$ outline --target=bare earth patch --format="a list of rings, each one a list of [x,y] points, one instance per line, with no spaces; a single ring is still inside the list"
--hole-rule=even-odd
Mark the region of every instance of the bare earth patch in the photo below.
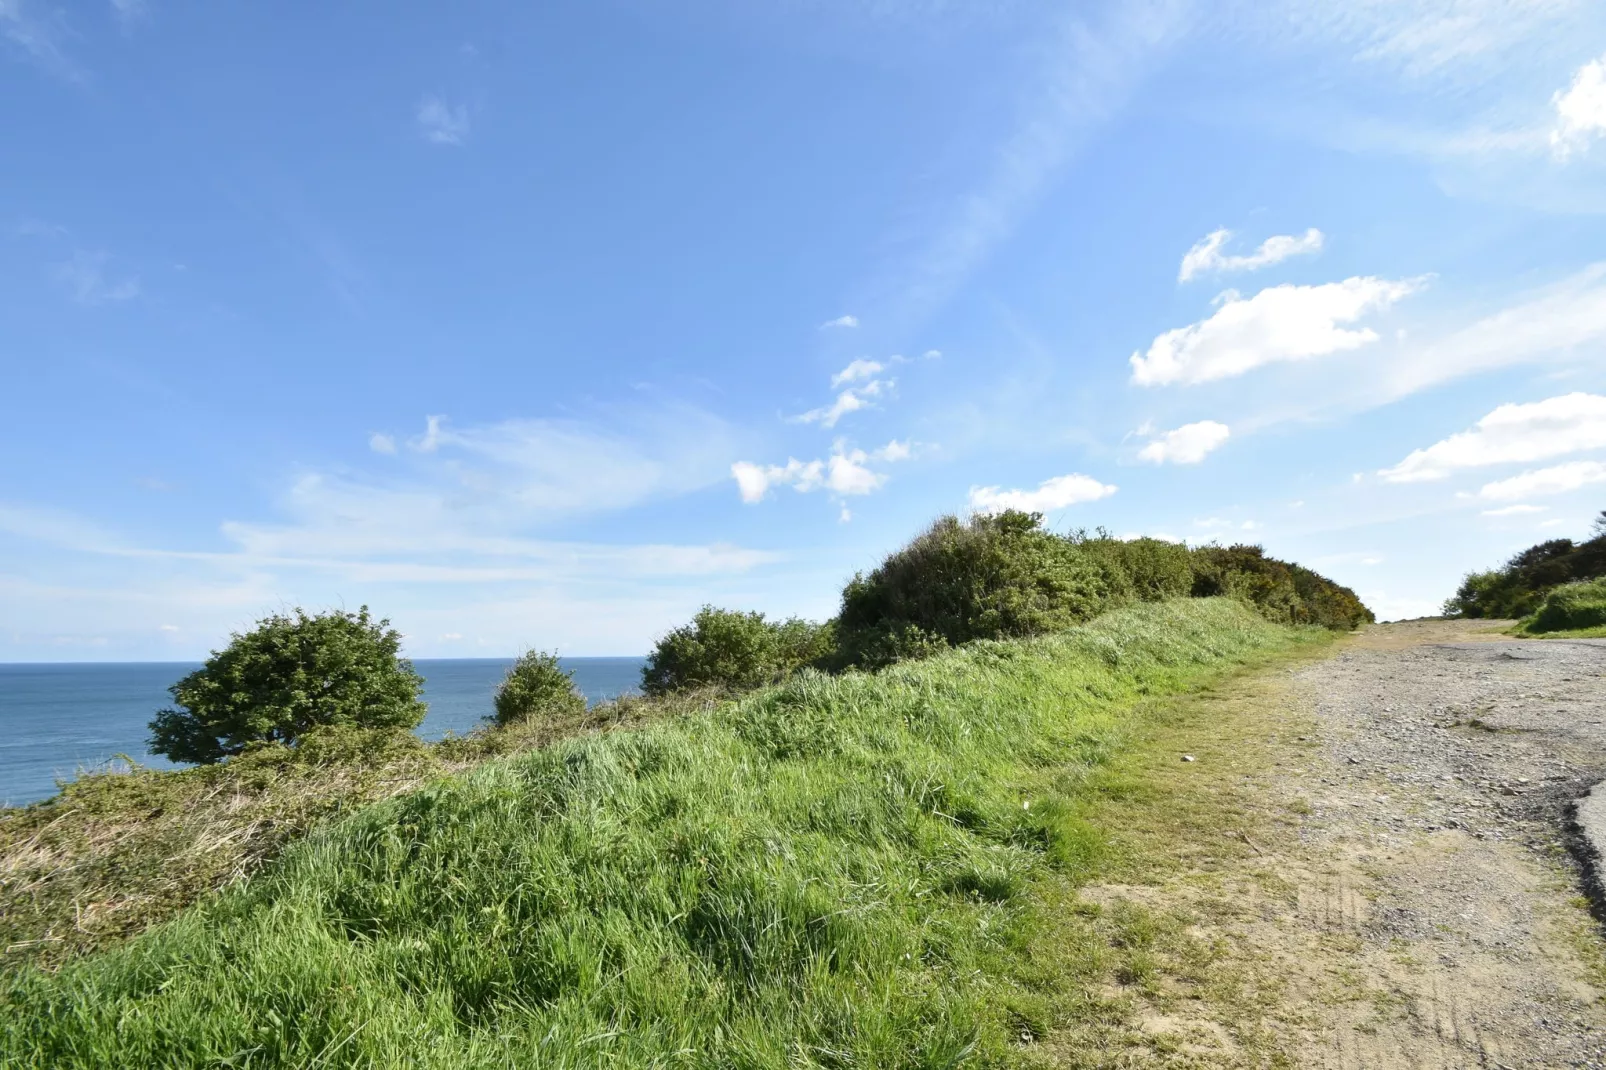
[[[1113,803],[1098,817],[1113,833],[1115,856],[1104,884],[1082,890],[1078,907],[1107,931],[1113,965],[1096,999],[1111,1012],[1047,1040],[1043,1053],[1064,1066],[1276,1066],[1384,1070],[1400,1067],[1606,1067],[1606,945],[1582,895],[1582,872],[1569,850],[1569,803],[1606,775],[1606,641],[1512,641],[1481,622],[1416,622],[1375,627],[1344,641],[1323,660],[1238,679],[1209,694],[1183,701],[1132,776],[1150,789]],[[1141,914],[1151,935],[1139,955],[1127,950],[1122,933]]]

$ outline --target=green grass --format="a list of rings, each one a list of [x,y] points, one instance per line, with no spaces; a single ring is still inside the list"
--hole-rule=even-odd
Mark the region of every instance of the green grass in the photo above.
[[[289,848],[268,870],[119,947],[70,962],[53,974],[31,967],[9,973],[0,992],[0,1060],[11,1066],[733,1066],[932,1067],[1015,1064],[1026,1054],[1020,1043],[1054,1019],[1075,954],[1034,944],[1050,926],[1034,887],[1092,871],[1102,836],[1082,815],[1100,767],[1146,730],[1133,710],[1145,697],[1191,690],[1305,639],[1226,599],[1135,606],[1052,638],[974,646],[871,676],[808,674],[700,717],[566,742],[484,766],[345,818]]]

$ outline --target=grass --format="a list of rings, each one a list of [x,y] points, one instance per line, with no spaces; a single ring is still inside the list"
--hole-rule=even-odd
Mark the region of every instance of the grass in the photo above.
[[[697,717],[570,741],[482,766],[344,817],[288,848],[269,868],[123,945],[46,970],[16,969],[3,979],[0,1060],[11,1066],[735,1066],[932,1067],[1017,1064],[1081,1005],[1075,980],[1105,966],[1104,946],[1061,942],[1063,892],[1109,863],[1106,839],[1088,810],[1111,795],[1105,772],[1151,729],[1144,712],[1156,696],[1185,692],[1318,637],[1271,624],[1228,599],[1135,606],[1052,638],[971,647],[874,675],[808,675]],[[1164,930],[1137,916],[1113,918],[1128,984],[1146,984]]]

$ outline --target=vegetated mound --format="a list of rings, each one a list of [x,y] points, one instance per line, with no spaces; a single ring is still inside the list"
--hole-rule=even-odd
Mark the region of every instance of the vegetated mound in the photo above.
[[[1521,629],[1524,633],[1537,634],[1606,628],[1606,576],[1598,579],[1564,584],[1551,589],[1534,613],[1522,622]]]
[[[1096,949],[1033,958],[1029,941],[1042,920],[1026,887],[1038,874],[1078,872],[1098,850],[1098,834],[1078,815],[1087,773],[1130,740],[1136,698],[1193,688],[1236,665],[1314,634],[1278,627],[1229,598],[1133,606],[1061,634],[1014,643],[981,643],[871,675],[805,673],[712,712],[633,731],[576,739],[480,768],[352,815],[296,844],[267,872],[112,951],[66,963],[56,974],[27,968],[0,980],[0,1061],[8,1065],[320,1066],[617,1065],[792,1065],[800,1056],[834,1065],[915,1067],[1011,1063],[1020,1035],[1041,1035],[1070,998],[1049,972]]]
[[[1591,538],[1580,544],[1564,538],[1541,542],[1515,555],[1498,569],[1467,574],[1457,591],[1444,605],[1445,616],[1469,618],[1506,619],[1527,617],[1538,609],[1550,591],[1562,585],[1606,576],[1606,510],[1595,521]]]
[[[845,588],[836,628],[838,663],[872,667],[981,639],[1013,638],[1050,632],[1090,619],[1123,604],[1189,595],[1225,595],[1247,601],[1273,621],[1350,630],[1375,618],[1351,590],[1304,568],[1271,558],[1258,546],[1188,548],[1155,539],[1122,540],[1078,532],[1064,537],[1043,529],[1041,515],[1008,511],[961,520],[950,515],[941,519],[867,575],[857,575]]]

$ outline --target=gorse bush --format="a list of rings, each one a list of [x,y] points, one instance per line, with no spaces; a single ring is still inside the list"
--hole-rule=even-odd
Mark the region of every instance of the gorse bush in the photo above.
[[[963,521],[953,516],[943,517],[867,575],[856,575],[846,586],[837,623],[838,656],[846,664],[873,667],[977,640],[1019,637],[1061,630],[1089,619],[1122,600],[1118,579],[1093,555],[1041,527],[1041,514],[1008,511],[993,515],[977,515]]]
[[[1606,577],[1593,580],[1564,584],[1551,589],[1537,610],[1523,625],[1523,630],[1532,633],[1542,633],[1606,627]]]
[[[1498,569],[1467,574],[1456,593],[1444,604],[1444,615],[1464,618],[1505,619],[1525,617],[1535,612],[1551,590],[1561,585],[1606,576],[1606,511],[1595,521],[1593,537],[1579,545],[1566,538],[1544,541],[1519,552]]]
[[[501,727],[543,715],[562,717],[585,711],[586,700],[575,686],[572,674],[561,668],[557,654],[531,650],[520,656],[511,667],[494,695],[492,722]]]
[[[1010,511],[963,520],[945,516],[869,574],[855,576],[844,591],[837,626],[837,664],[871,668],[981,639],[1004,639],[1058,631],[1132,601],[1159,601],[1176,597],[1225,595],[1249,602],[1270,620],[1348,630],[1375,619],[1353,592],[1309,570],[1266,556],[1259,546],[1189,548],[1155,539],[1119,540],[1105,534],[1060,536],[1042,529],[1041,515]]]
[[[365,605],[356,614],[337,610],[310,616],[301,609],[264,619],[250,632],[234,635],[228,646],[170,688],[177,707],[160,711],[151,722],[150,750],[179,762],[213,763],[262,743],[296,744],[309,730],[322,726],[414,729],[427,711],[419,696],[423,681],[399,655],[401,636],[384,620],[374,620]]]
[[[727,610],[705,605],[689,624],[673,630],[658,641],[643,668],[643,691],[652,696],[704,688],[736,692],[749,690],[777,682],[801,666],[814,663],[829,653],[832,645],[831,628],[795,618],[770,622],[762,613]]]
[[[1228,547],[1206,546],[1192,550],[1194,572],[1193,595],[1197,597],[1224,595],[1252,603],[1266,618],[1283,623],[1316,625],[1346,632],[1376,619],[1350,588],[1338,584],[1306,568],[1267,556],[1260,546],[1236,545]]]

